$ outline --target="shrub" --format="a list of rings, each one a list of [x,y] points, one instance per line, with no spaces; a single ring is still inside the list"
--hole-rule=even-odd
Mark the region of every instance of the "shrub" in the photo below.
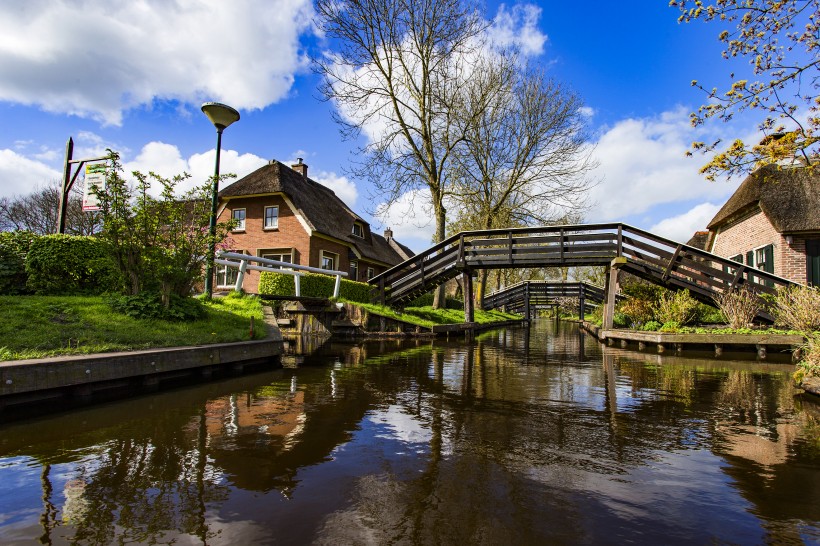
[[[167,308],[163,301],[163,295],[158,292],[142,292],[138,294],[114,297],[109,299],[109,304],[114,311],[139,319],[155,319],[171,321],[189,321],[201,319],[205,316],[205,308],[199,300],[191,297],[183,297],[171,294]]]
[[[293,296],[295,292],[295,285],[293,276],[273,271],[260,273],[259,293],[264,295]],[[300,278],[300,293],[303,297],[326,298],[332,297],[335,285],[335,277],[321,274],[307,273]],[[342,279],[340,287],[340,297],[346,300],[363,303],[369,303],[371,286],[368,284]]]
[[[707,304],[699,303],[697,313],[699,323],[704,324],[726,324],[728,320],[724,313],[720,309]]]
[[[638,327],[654,319],[655,311],[651,300],[634,297],[630,297],[619,304],[618,308],[619,312],[627,316],[633,327]]]
[[[681,328],[681,324],[675,321],[670,321],[664,323],[659,330],[661,332],[677,332]]]
[[[115,287],[118,279],[113,264],[108,256],[106,245],[95,237],[64,235],[59,234],[39,237],[33,240],[27,253],[25,266],[28,277],[27,288],[39,294],[69,294],[73,293],[98,294],[111,290]]]
[[[761,300],[755,291],[746,285],[741,285],[740,287],[732,290],[727,290],[720,294],[714,297],[714,301],[727,319],[728,323],[731,328],[742,328],[750,326],[753,320],[761,308]]]
[[[772,309],[777,324],[800,332],[807,337],[813,332],[820,330],[820,287],[791,286],[778,289]]]
[[[684,325],[692,323],[697,317],[697,311],[698,303],[690,294],[688,289],[675,292],[666,292],[660,299],[655,310],[655,315],[658,321],[665,325],[673,322],[679,325]]]
[[[25,262],[26,256],[33,241],[40,236],[31,232],[25,231],[16,231],[12,232],[0,232],[0,294],[12,295],[26,293],[27,276],[25,268]]]
[[[652,320],[651,320],[644,324],[644,325],[642,329],[645,331],[658,331],[662,326],[659,322]]]
[[[622,313],[616,311],[613,317],[613,328],[626,328],[630,325],[630,321],[629,317]]]

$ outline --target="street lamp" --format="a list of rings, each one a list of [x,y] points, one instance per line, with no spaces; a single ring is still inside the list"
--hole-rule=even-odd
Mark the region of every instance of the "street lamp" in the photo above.
[[[224,104],[213,102],[206,102],[200,108],[217,129],[217,140],[214,178],[212,188],[209,230],[210,237],[208,254],[206,260],[205,294],[207,299],[211,299],[213,291],[213,277],[215,245],[217,208],[221,145],[221,139],[223,130],[241,118],[239,112],[233,108]]]

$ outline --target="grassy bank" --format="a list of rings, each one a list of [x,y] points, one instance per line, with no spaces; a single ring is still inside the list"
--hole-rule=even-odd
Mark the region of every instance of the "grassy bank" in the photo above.
[[[0,296],[0,360],[9,360],[78,354],[243,341],[250,339],[250,316],[254,317],[255,339],[262,339],[268,334],[262,319],[262,309],[258,298],[223,297],[206,304],[206,317],[202,320],[187,322],[169,322],[158,320],[138,320],[112,311],[102,296]]]
[[[465,318],[463,310],[449,309],[435,309],[431,307],[413,307],[405,308],[402,312],[398,312],[389,307],[372,304],[353,303],[372,313],[429,328],[435,325],[464,323]],[[474,315],[475,322],[482,324],[501,321],[522,319],[521,316],[494,310],[489,312],[476,309]]]

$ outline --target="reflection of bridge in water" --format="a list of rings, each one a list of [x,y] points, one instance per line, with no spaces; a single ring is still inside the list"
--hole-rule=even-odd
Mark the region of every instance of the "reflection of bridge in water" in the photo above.
[[[454,277],[462,274],[465,294],[472,294],[472,272],[481,269],[501,269],[588,266],[604,266],[608,269],[605,297],[604,328],[611,328],[619,273],[624,271],[659,285],[675,290],[688,289],[694,297],[712,305],[714,297],[741,285],[749,285],[759,294],[773,294],[777,287],[795,284],[785,279],[745,265],[622,223],[503,229],[462,232],[439,243],[370,280],[374,287],[374,299],[386,304],[397,305],[409,302]],[[465,297],[465,320],[470,323],[473,318],[472,297]],[[759,318],[771,321],[772,316],[761,310]]]

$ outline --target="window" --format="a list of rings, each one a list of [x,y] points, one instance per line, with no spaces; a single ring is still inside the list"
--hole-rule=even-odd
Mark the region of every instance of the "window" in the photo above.
[[[292,249],[280,249],[278,250],[264,250],[259,252],[260,257],[277,261],[289,263],[293,263],[293,256]],[[278,269],[281,266],[265,265],[265,267],[269,267]]]
[[[245,229],[246,209],[243,208],[239,209],[232,209],[232,218],[235,223],[234,231],[244,231]]]
[[[757,269],[765,271],[769,273],[774,273],[773,246],[771,244],[755,250],[755,266]]]
[[[363,238],[364,236],[362,223],[354,222],[353,229],[353,235]]]
[[[216,285],[219,287],[234,287],[238,278],[239,268],[230,266],[217,264],[216,267]],[[244,252],[240,250],[232,250],[229,252],[242,253]],[[227,259],[231,261],[239,263],[239,260],[233,259]]]
[[[370,267],[368,267],[367,270],[367,278],[368,280],[372,279],[375,275],[375,271],[374,268]]]
[[[350,264],[350,279],[354,281],[358,281],[358,261],[351,261]]]
[[[264,208],[264,229],[274,229],[278,228],[278,206],[269,206]]]
[[[324,251],[322,251],[321,256],[321,263],[320,268],[328,270],[336,270],[337,256],[336,254]]]

